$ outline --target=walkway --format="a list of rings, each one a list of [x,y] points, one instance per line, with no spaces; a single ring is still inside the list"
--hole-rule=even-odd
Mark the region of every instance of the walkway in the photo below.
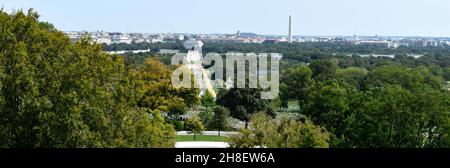
[[[238,132],[225,131],[221,131],[220,134],[220,136],[223,136],[228,137],[229,136],[238,134]],[[219,131],[203,131],[203,134],[201,135],[213,135],[217,136],[219,135]],[[177,135],[192,135],[194,134],[189,134],[188,131],[179,131],[178,130]]]
[[[229,146],[230,145],[226,142],[215,142],[197,141],[193,141],[189,142],[176,142],[175,147],[176,148],[228,148]]]

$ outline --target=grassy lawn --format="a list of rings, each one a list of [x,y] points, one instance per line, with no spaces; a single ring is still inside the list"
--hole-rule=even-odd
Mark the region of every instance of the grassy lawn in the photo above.
[[[204,135],[197,135],[196,137],[196,141],[207,141],[220,142],[224,142],[225,140],[225,138],[220,136]],[[194,135],[177,135],[176,138],[176,142],[190,141],[194,141]]]

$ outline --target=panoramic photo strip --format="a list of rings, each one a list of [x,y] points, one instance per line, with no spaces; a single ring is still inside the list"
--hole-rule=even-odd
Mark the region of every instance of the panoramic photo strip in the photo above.
[[[273,168],[290,167],[298,163],[317,165],[350,165],[358,161],[386,167],[389,162],[420,164],[437,164],[450,156],[450,48],[450,0],[232,0],[222,1],[200,0],[130,0],[126,1],[86,0],[69,1],[46,0],[0,0],[0,164],[53,163],[132,165],[137,167],[141,163],[151,163],[150,167],[242,167]]]

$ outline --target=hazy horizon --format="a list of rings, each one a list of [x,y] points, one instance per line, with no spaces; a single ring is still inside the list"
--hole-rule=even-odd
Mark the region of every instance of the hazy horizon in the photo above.
[[[16,1],[10,0],[5,0],[0,4],[7,13],[19,9],[34,8],[41,16],[41,21],[46,21],[52,23],[59,29],[65,31],[96,31],[119,32],[166,33],[213,34],[230,34],[238,31],[254,33],[264,35],[287,35],[289,14],[293,16],[293,36],[351,36],[355,34],[362,36],[375,36],[444,37],[450,37],[450,22],[446,22],[450,15],[450,1],[442,0],[398,0],[394,1],[388,0],[324,0],[306,1],[282,0],[274,1],[262,0],[258,1],[252,0],[242,2],[238,0],[230,0],[226,2],[213,2],[205,0],[182,1],[172,0],[149,2],[141,0],[135,0],[116,2],[101,0],[93,2],[85,0],[73,1],[39,0]]]

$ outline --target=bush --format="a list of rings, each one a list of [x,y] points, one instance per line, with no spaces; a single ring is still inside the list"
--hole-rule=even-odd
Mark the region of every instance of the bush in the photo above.
[[[171,120],[170,123],[171,124],[174,126],[176,131],[183,131],[184,129],[184,121]]]

